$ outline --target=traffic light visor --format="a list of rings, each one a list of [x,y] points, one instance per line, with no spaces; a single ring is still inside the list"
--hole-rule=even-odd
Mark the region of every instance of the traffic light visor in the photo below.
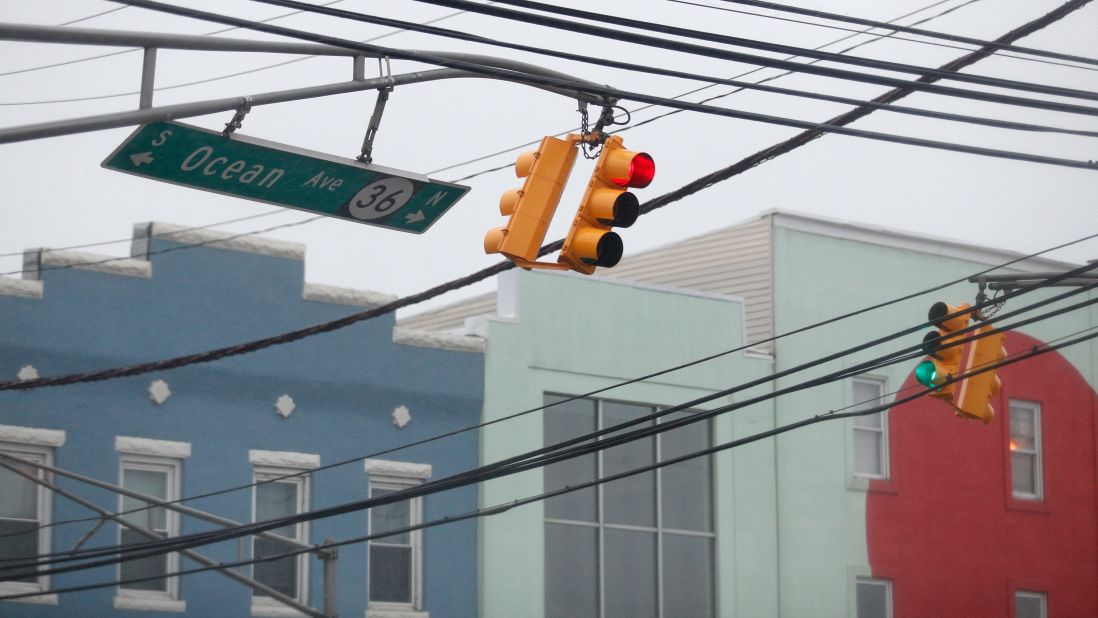
[[[609,179],[611,183],[621,187],[642,188],[646,187],[654,180],[655,170],[655,164],[651,156],[646,153],[626,150],[621,149],[610,152],[605,163],[606,167],[604,178]]]
[[[619,235],[613,232],[604,231],[593,228],[580,228],[576,233],[573,239],[573,253],[585,264],[602,267],[612,267],[619,262],[623,254],[623,243]]]
[[[954,331],[959,330],[967,326],[970,318],[970,313],[965,311],[971,308],[966,303],[958,306],[951,306],[944,302],[938,302],[930,307],[928,314],[928,321],[938,327],[948,331]],[[965,312],[958,315],[953,315],[959,312]]]
[[[934,361],[927,360],[920,363],[915,370],[915,376],[917,381],[921,384],[929,388],[936,388],[935,381],[937,377],[937,371]]]

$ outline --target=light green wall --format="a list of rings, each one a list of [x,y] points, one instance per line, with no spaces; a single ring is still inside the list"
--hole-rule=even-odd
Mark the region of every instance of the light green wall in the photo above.
[[[853,478],[850,470],[852,454],[850,421],[842,420],[819,424],[784,434],[777,438],[778,518],[781,617],[852,616],[852,573],[868,573],[865,519],[865,482]],[[807,233],[774,226],[775,333],[783,333],[860,308],[896,298],[983,270],[990,265],[922,252]],[[777,342],[775,370],[783,370],[853,345],[902,330],[925,320],[931,303],[940,300],[954,304],[975,302],[976,284],[964,283]],[[780,425],[852,404],[851,380],[781,397],[776,406]],[[779,388],[921,342],[922,331],[777,382]],[[1098,314],[1092,309],[1020,330],[1044,342],[1098,323]],[[1095,385],[1096,347],[1092,343],[1061,352]],[[886,392],[897,390],[918,361],[914,360],[872,373],[886,380]],[[1010,302],[1004,311],[1012,310],[1066,289],[1057,287],[1052,293],[1036,292]]]
[[[595,278],[514,271],[499,285],[503,296],[513,287],[518,306],[516,320],[497,319],[490,322],[486,353],[485,422],[542,405],[543,392],[580,394],[743,345],[742,304],[737,300],[639,287]],[[777,580],[773,443],[765,442],[719,454],[715,470],[718,552],[718,615],[766,616],[776,614]],[[544,613],[544,581],[543,512],[540,502],[480,520],[480,601],[483,615],[490,618],[540,618]],[[666,406],[682,403],[769,373],[770,359],[749,358],[739,352],[693,367],[605,393],[599,396]],[[542,446],[542,413],[538,412],[485,428],[481,438],[481,458],[486,463]],[[542,492],[539,470],[482,484],[480,502],[485,508]],[[716,442],[772,427],[773,409],[765,404],[718,417],[714,433]],[[712,407],[757,394],[759,390],[718,399],[700,408]]]

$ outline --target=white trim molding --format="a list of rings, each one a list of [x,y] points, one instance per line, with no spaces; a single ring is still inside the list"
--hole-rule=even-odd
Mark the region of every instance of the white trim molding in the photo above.
[[[373,291],[333,286],[306,282],[303,289],[303,299],[308,301],[355,306],[366,308],[371,308],[383,305],[397,300],[398,296]]]
[[[253,604],[251,607],[251,616],[258,618],[290,618],[307,617],[308,615],[294,608],[283,605],[275,600],[272,604]]]
[[[365,618],[429,618],[429,612],[410,610],[369,609],[365,611]]]
[[[43,299],[43,284],[40,280],[26,279],[17,279],[9,277],[0,277],[0,295],[14,296],[38,300]]]
[[[396,344],[445,349],[457,351],[481,353],[485,351],[485,339],[480,337],[436,332],[394,327],[392,331],[392,341]]]
[[[208,229],[199,229],[178,225],[159,222],[134,224],[131,248],[131,256],[143,258],[148,254],[148,241],[150,237],[165,241],[186,245],[205,245],[215,248],[304,261],[305,245],[300,243],[256,236],[243,236],[233,233]]]
[[[248,453],[249,463],[259,466],[268,466],[307,469],[314,469],[320,467],[320,455],[316,454],[282,451],[274,451],[251,449]]]
[[[23,261],[23,274],[25,279],[40,280],[42,271],[58,268],[71,268],[108,274],[149,279],[152,275],[152,264],[145,260],[68,250],[54,250],[46,248],[24,250]]]
[[[429,464],[421,464],[386,460],[376,459],[365,459],[364,464],[365,472],[371,475],[378,476],[423,479],[431,478],[432,473],[432,466]]]
[[[0,425],[0,442],[6,442],[49,447],[60,447],[66,442],[66,430],[60,430],[6,425]]]
[[[125,454],[142,455],[147,455],[180,459],[190,457],[191,453],[191,443],[125,436],[116,436],[114,446],[115,450]]]
[[[187,604],[185,600],[176,599],[144,597],[124,596],[120,595],[114,597],[113,608],[118,609],[141,610],[180,613],[185,613]]]

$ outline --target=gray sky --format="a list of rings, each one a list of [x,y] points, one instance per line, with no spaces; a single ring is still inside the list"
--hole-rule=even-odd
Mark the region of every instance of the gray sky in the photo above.
[[[1098,172],[979,157],[832,135],[640,219],[633,227],[621,231],[627,255],[748,219],[766,209],[779,208],[1028,253],[1098,231]],[[104,170],[98,165],[133,129],[118,129],[0,146],[0,186],[4,187],[0,253],[130,238],[133,223],[153,220],[197,226],[271,211],[276,214],[219,228],[235,233],[308,219],[307,213],[197,191]],[[487,79],[460,79],[398,87],[391,96],[374,148],[375,163],[450,180],[513,162],[520,150],[436,173],[431,172],[580,126],[575,100],[529,87]],[[500,258],[483,254],[483,233],[505,222],[496,209],[501,192],[521,184],[509,168],[467,180],[473,190],[425,234],[418,236],[332,219],[270,232],[267,236],[306,243],[308,281],[407,295],[487,266]],[[794,134],[795,130],[685,111],[622,134],[628,148],[650,152],[657,162],[657,180],[637,194],[644,202]],[[14,126],[137,108],[137,95],[76,102],[8,105],[132,92],[138,89],[142,54],[133,52],[66,66],[0,76],[0,126]],[[334,6],[423,23],[449,15],[435,25],[513,42],[732,78],[755,67],[502,21],[404,0],[346,0]],[[357,155],[376,97],[371,91],[253,109],[240,133],[346,157]],[[726,34],[812,47],[846,36],[847,32],[701,7],[694,4],[774,14],[717,0],[665,1],[608,0],[559,4]],[[857,128],[1077,159],[1098,159],[1098,139],[982,128],[878,112],[853,125]],[[375,43],[405,49],[473,52],[522,60],[589,80],[664,97],[677,96],[706,84],[614,70],[400,31]],[[246,95],[350,79],[350,59],[315,58],[242,76],[157,92],[155,105]],[[1060,5],[1057,0],[952,0],[899,22],[906,24],[956,6],[964,7],[921,27],[990,40]],[[160,51],[156,84],[162,87],[240,72],[296,58],[289,55]],[[904,99],[905,105],[1075,128],[1098,129],[1094,118],[919,94]],[[1098,91],[1098,71],[999,57],[977,63],[968,72]],[[1098,6],[1091,5],[1018,44],[1098,58]],[[0,21],[56,25],[121,6],[90,0],[0,2]],[[843,106],[745,91],[713,102],[717,105],[821,122],[845,110]],[[203,34],[223,26],[127,8],[80,23],[74,27]],[[0,73],[108,53],[116,48],[0,42]],[[965,51],[885,39],[860,48],[854,54],[937,67]],[[836,0],[794,4],[886,21],[931,4],[931,0],[874,1]],[[299,14],[272,23],[357,40],[389,33],[387,28]],[[773,84],[868,99],[886,88],[796,74]],[[592,163],[579,160],[546,241],[563,237]],[[285,9],[238,0],[202,1],[187,5],[258,20],[289,12]],[[1098,241],[1051,254],[1078,263],[1098,256]],[[219,130],[232,114],[223,113],[184,121]],[[728,86],[714,86],[684,98],[693,102],[731,90]],[[127,255],[128,242],[86,250],[108,255]],[[437,306],[495,285],[486,283],[425,306]],[[20,257],[0,257],[0,273],[20,269]],[[670,110],[649,107],[632,114],[636,123]],[[431,67],[393,61],[394,75]],[[863,35],[826,49],[836,51],[870,37]],[[262,34],[238,31],[219,36],[272,38]],[[766,68],[746,78],[756,80],[776,72]],[[623,100],[625,108],[638,111],[644,104]],[[367,76],[377,75],[376,63],[368,61]]]

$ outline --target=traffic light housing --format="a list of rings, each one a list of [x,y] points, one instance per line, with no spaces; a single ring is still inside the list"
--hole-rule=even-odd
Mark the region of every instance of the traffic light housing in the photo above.
[[[558,262],[573,270],[586,274],[592,274],[596,267],[611,267],[617,264],[623,253],[623,244],[619,235],[610,230],[614,227],[630,227],[639,215],[639,200],[626,188],[645,188],[654,179],[655,167],[652,157],[647,153],[625,150],[621,136],[611,136],[606,139],[585,193],[561,251]]]
[[[986,371],[966,377],[955,385],[952,405],[957,409],[957,415],[980,420],[986,424],[990,423],[995,413],[990,399],[1002,388],[996,369]],[[967,374],[995,364],[1003,360],[1008,355],[1003,345],[1004,333],[1000,331],[975,340],[966,347],[960,371]],[[991,325],[985,325],[976,330],[976,336],[992,331]]]
[[[966,334],[953,334],[968,326],[971,316],[970,305],[951,306],[943,302],[936,302],[928,311],[928,321],[939,328],[938,330],[927,333],[923,340],[923,349],[930,357],[918,365],[915,370],[916,378],[923,385],[931,389],[930,396],[952,402],[957,383],[941,384],[951,377],[960,376],[963,346],[958,344],[947,348],[943,346],[965,339]]]
[[[484,248],[486,253],[501,253],[523,268],[548,266],[557,268],[556,264],[534,263],[561,197],[565,185],[574,165],[577,152],[576,144],[579,136],[569,135],[565,140],[549,136],[544,137],[536,151],[526,152],[519,156],[515,165],[516,176],[526,179],[521,189],[512,189],[503,194],[500,201],[500,214],[511,217],[505,227],[492,229],[485,235]]]

